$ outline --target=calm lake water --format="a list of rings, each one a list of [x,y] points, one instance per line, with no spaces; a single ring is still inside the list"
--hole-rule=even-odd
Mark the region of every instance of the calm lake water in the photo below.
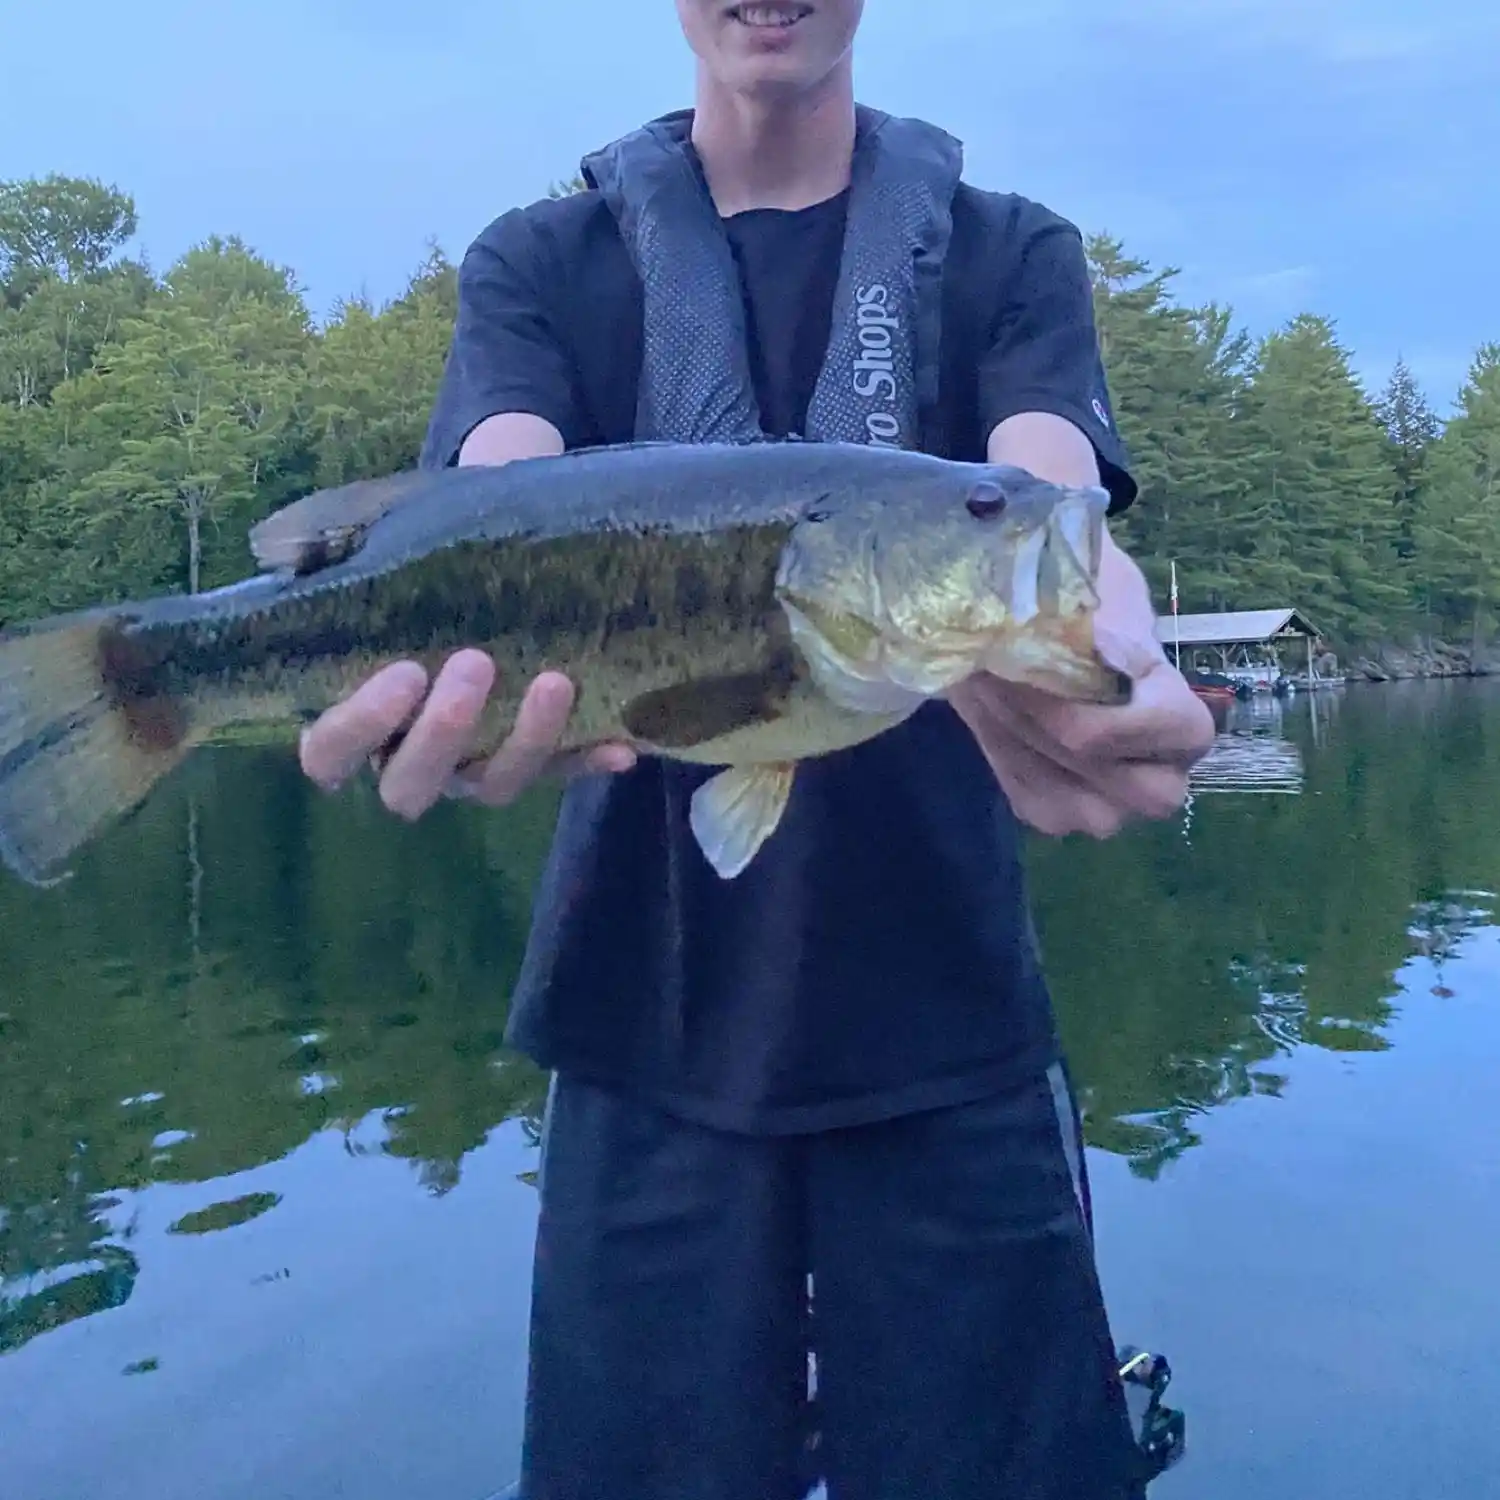
[[[47,893],[0,885],[0,1492],[9,1500],[478,1500],[512,1481],[517,1460],[541,1076],[499,1045],[553,808],[546,796],[498,816],[450,806],[415,828],[388,819],[365,787],[332,800],[309,794],[286,755],[225,749],[190,765],[138,819],[88,854],[69,885]],[[1104,844],[1036,845],[1031,857],[1039,924],[1089,1123],[1102,1264],[1118,1338],[1166,1350],[1192,1451],[1152,1497],[1431,1497],[1494,1494],[1500,1390],[1500,1150],[1493,1135],[1500,1017],[1500,683],[1368,686],[1230,713],[1184,818]]]

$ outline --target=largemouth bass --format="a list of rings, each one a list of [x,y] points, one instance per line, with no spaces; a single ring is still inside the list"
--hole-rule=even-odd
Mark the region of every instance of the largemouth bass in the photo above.
[[[860,743],[898,724],[929,699],[980,669],[1081,701],[1125,702],[1131,686],[1096,654],[1092,623],[1107,498],[1102,490],[1058,487],[1013,468],[955,462],[905,450],[793,441],[719,445],[631,444],[490,466],[407,473],[318,492],[275,513],[250,533],[261,574],[214,592],[115,604],[53,617],[0,636],[0,859],[27,882],[51,883],[79,847],[134,809],[191,751],[239,725],[278,726],[288,737],[385,663],[414,658],[432,672],[458,647],[484,648],[500,669],[474,757],[487,756],[510,731],[526,684],[543,668],[565,672],[578,689],[563,748],[625,740],[641,753],[724,768],[694,794],[689,817],[698,846],[721,877],[737,876],[780,823],[799,761]]]

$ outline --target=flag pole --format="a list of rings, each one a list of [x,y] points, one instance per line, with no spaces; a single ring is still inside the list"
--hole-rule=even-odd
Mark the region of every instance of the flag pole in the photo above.
[[[1175,558],[1171,562],[1171,574],[1170,597],[1174,628],[1174,665],[1180,672],[1180,633],[1178,588]]]

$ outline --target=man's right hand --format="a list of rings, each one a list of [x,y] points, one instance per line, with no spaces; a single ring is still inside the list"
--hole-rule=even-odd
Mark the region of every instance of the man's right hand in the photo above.
[[[380,769],[379,786],[383,804],[398,816],[414,821],[443,797],[464,797],[497,807],[511,802],[542,774],[619,773],[635,765],[635,753],[624,744],[607,744],[571,754],[560,753],[557,745],[574,703],[574,685],[561,673],[541,673],[529,686],[510,736],[488,761],[471,765],[475,732],[495,679],[495,665],[484,652],[466,648],[449,657],[429,687],[427,673],[417,662],[396,662],[382,669],[302,732],[300,759],[305,775],[326,790],[335,790],[368,763],[405,726],[409,726],[399,746]]]

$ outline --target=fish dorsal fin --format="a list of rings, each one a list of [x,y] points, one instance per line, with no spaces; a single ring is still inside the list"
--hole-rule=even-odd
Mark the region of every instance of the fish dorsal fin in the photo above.
[[[360,550],[369,531],[395,508],[430,489],[459,485],[472,478],[476,470],[435,470],[414,469],[379,478],[360,480],[319,490],[283,506],[254,526],[249,533],[250,548],[261,571],[289,570],[298,575],[312,573],[348,559]],[[602,454],[644,449],[669,449],[683,446],[666,440],[639,440],[616,444],[603,444],[569,450],[566,454],[513,460],[510,467],[563,463]]]
[[[298,574],[310,573],[339,562],[358,552],[369,529],[404,501],[432,486],[432,475],[414,469],[379,479],[358,481],[316,491],[273,512],[249,531],[249,544],[259,568],[266,571],[289,569]]]

